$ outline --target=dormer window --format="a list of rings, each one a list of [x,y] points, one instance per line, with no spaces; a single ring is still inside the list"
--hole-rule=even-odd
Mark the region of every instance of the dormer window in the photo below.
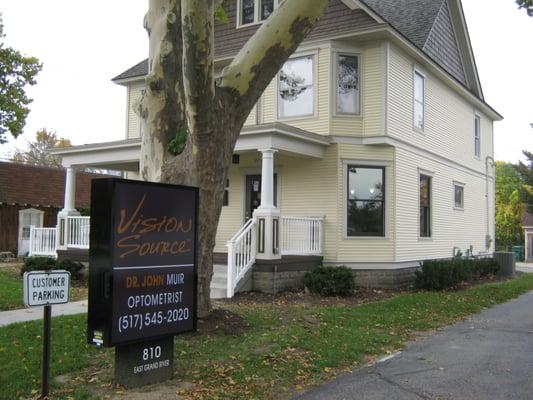
[[[265,20],[272,14],[274,10],[284,0],[238,0],[238,14],[239,12],[238,25],[243,26],[258,23]]]

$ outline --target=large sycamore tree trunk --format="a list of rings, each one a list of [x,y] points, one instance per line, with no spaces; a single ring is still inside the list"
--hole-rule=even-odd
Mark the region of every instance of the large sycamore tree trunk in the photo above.
[[[269,83],[312,28],[324,10],[327,0],[286,0],[257,31],[215,81],[214,72],[214,17],[217,0],[150,0],[145,25],[149,35],[149,70],[146,80],[146,91],[139,108],[143,126],[140,167],[142,179],[150,181],[197,186],[200,190],[198,233],[198,316],[204,316],[210,312],[210,284],[213,272],[213,254],[217,227],[222,207],[225,184],[232,154],[241,129],[248,115]]]

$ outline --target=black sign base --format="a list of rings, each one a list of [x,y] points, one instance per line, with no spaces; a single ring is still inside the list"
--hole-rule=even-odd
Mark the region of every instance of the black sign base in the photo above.
[[[115,348],[115,383],[126,388],[134,388],[160,382],[171,379],[173,375],[173,357],[174,337],[172,336],[163,339],[141,342],[128,345],[120,345]]]

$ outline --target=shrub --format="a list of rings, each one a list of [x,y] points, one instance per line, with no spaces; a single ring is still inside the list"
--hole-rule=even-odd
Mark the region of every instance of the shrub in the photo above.
[[[84,268],[82,263],[69,260],[57,261],[56,259],[45,257],[28,257],[25,258],[23,267],[21,269],[21,275],[25,272],[44,270],[66,270],[70,272],[72,280],[78,280],[82,278],[81,270]]]
[[[51,270],[56,269],[56,260],[52,258],[44,257],[28,257],[24,259],[24,264],[21,270],[21,275],[25,272],[44,270]]]
[[[64,260],[56,263],[57,269],[69,271],[71,275],[71,279],[74,280],[79,280],[83,277],[81,271],[83,269],[83,265],[82,263],[70,260]]]
[[[492,258],[483,258],[483,259],[455,257],[447,260],[432,260],[424,261],[420,270],[415,272],[415,287],[419,289],[434,290],[443,290],[455,287],[463,282],[469,282],[488,275],[495,275],[499,270],[499,264]]]
[[[304,274],[303,283],[312,293],[316,293],[322,296],[345,296],[350,295],[353,291],[355,286],[354,277],[352,270],[344,266],[335,267],[333,266],[320,266]]]

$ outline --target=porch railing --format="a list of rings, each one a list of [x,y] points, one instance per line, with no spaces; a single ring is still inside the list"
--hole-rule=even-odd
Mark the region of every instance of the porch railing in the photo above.
[[[36,256],[55,257],[57,256],[56,249],[56,245],[57,231],[55,227],[51,228],[37,228],[31,225],[30,229],[29,252],[29,256]]]
[[[68,248],[89,249],[90,218],[91,217],[79,216],[68,216],[67,219],[67,238],[66,243]]]
[[[255,262],[256,252],[256,227],[257,223],[255,217],[247,221],[247,222],[227,244],[228,252],[227,297],[232,298],[239,283],[251,268]]]
[[[323,218],[305,217],[281,217],[281,230],[280,234],[281,240],[281,255],[322,255],[323,247]]]

